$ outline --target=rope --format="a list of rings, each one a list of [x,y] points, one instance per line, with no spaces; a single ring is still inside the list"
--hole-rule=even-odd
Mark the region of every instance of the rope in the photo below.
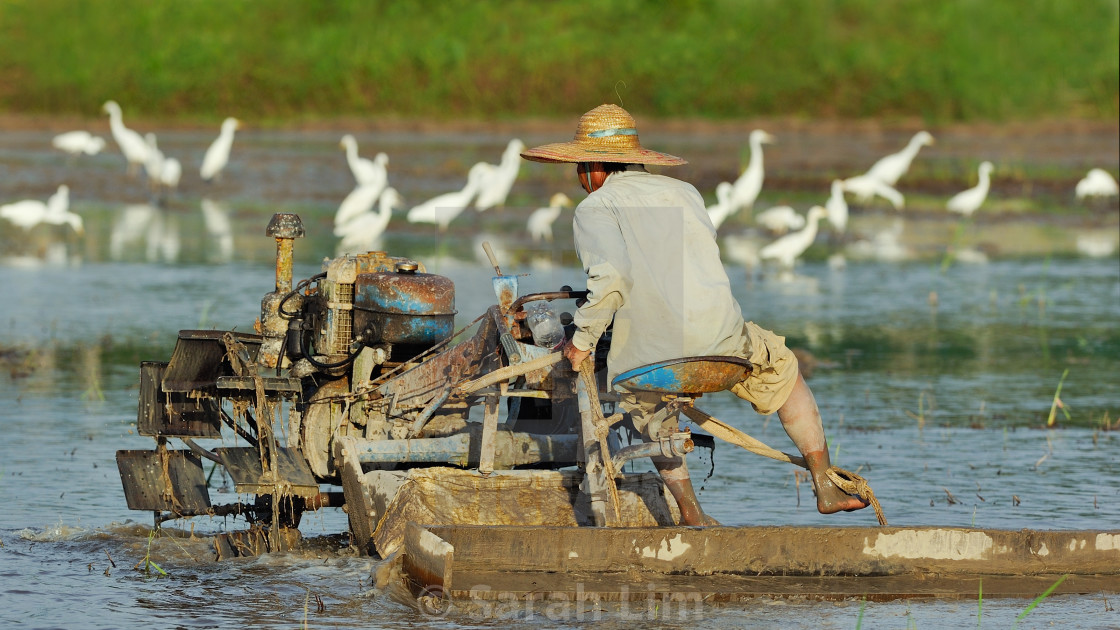
[[[692,406],[685,406],[681,409],[687,417],[699,426],[713,435],[753,453],[779,461],[787,462],[808,469],[807,462],[801,457],[787,454],[772,448],[762,442]],[[866,479],[859,475],[832,465],[825,473],[835,485],[849,495],[856,496],[870,503],[881,526],[887,526],[887,521],[879,503]]]
[[[858,497],[869,502],[873,508],[880,526],[887,526],[887,521],[879,503],[866,479],[858,474],[842,469],[836,466],[832,466],[825,472],[828,477],[835,485],[848,494]]]
[[[594,372],[594,360],[590,357],[586,357],[580,367],[578,377],[583,385],[590,403],[590,408],[593,420],[594,434],[600,446],[600,462],[602,466],[613,512],[615,517],[615,523],[621,524],[621,502],[615,479],[616,473],[608,442],[609,426],[602,414],[602,409],[598,394],[598,385]]]

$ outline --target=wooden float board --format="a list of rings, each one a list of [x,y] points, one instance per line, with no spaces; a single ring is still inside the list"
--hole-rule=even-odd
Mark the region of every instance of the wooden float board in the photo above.
[[[988,597],[1034,597],[1068,574],[1055,593],[1120,593],[1120,531],[1016,531],[937,527],[719,527],[703,528],[675,527],[643,528],[428,526],[423,528],[450,546],[438,558],[427,552],[426,574],[446,576],[438,586],[450,599],[534,599],[633,601],[662,597],[701,601],[733,601],[758,596],[842,599],[859,596],[879,600],[913,597],[973,598],[981,591]],[[404,555],[411,553],[406,541]]]

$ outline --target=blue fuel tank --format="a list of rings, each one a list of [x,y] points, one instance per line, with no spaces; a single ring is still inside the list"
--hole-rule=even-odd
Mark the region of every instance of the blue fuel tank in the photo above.
[[[433,345],[449,337],[454,330],[455,303],[454,284],[448,277],[419,272],[415,264],[401,263],[392,272],[375,272],[358,274],[354,286],[354,318],[355,330],[361,330],[371,322],[376,325],[381,341],[396,344]]]

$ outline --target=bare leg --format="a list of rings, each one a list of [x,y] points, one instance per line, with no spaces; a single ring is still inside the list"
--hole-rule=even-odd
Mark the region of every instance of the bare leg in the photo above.
[[[818,511],[825,514],[841,511],[852,511],[867,507],[868,503],[859,498],[847,494],[833,484],[825,473],[831,465],[819,411],[812,393],[799,373],[796,384],[788,400],[777,412],[785,430],[807,462],[817,499]]]
[[[652,459],[655,466],[670,492],[676,501],[681,514],[681,525],[696,526],[719,525],[718,521],[705,514],[699,504],[692,485],[686,465],[682,458],[669,459],[657,457]]]

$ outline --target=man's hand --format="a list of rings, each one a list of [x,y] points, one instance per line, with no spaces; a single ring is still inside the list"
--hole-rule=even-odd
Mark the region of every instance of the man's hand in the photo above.
[[[586,358],[590,356],[592,350],[581,350],[577,349],[569,338],[565,343],[562,349],[563,356],[569,360],[574,371],[579,372],[580,367]]]

